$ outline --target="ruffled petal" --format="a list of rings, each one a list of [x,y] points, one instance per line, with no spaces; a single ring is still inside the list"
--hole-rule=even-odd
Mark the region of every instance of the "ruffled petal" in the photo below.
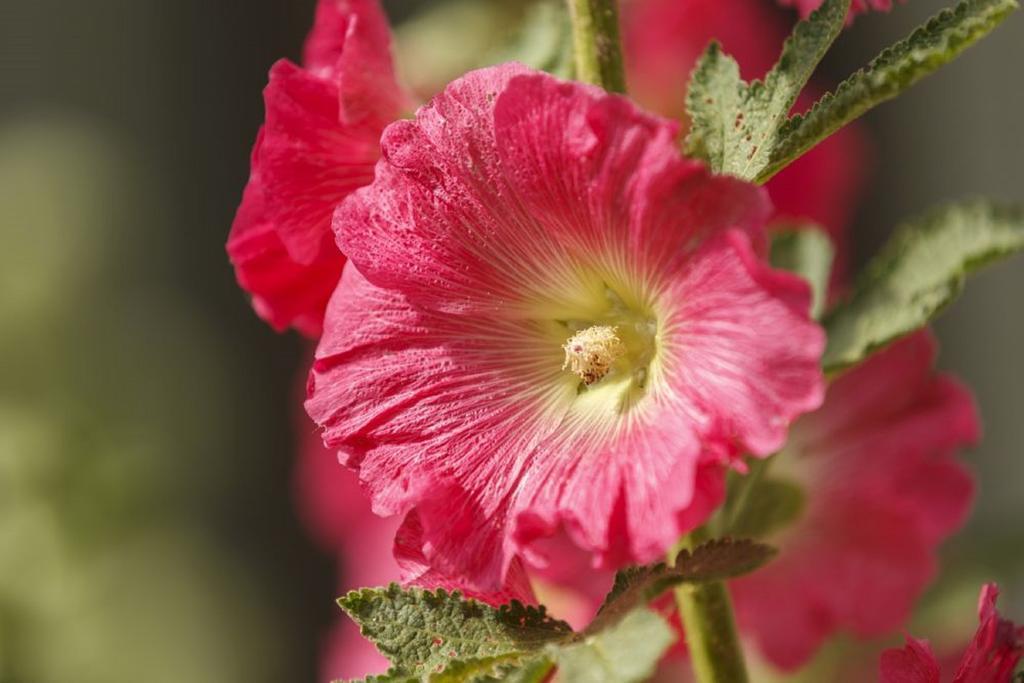
[[[425,543],[422,525],[416,512],[410,512],[395,537],[394,555],[402,568],[402,584],[433,589],[442,588],[450,592],[458,590],[466,597],[478,600],[494,606],[506,604],[514,600],[526,604],[538,604],[523,562],[517,559],[511,563],[504,585],[496,591],[484,592],[469,590],[460,581],[445,575],[430,564],[423,550]]]
[[[890,649],[883,652],[880,665],[880,683],[940,683],[940,672],[938,663],[927,641],[907,637],[905,648],[899,649]]]
[[[721,500],[723,486],[720,468],[710,469],[699,480],[698,496],[694,476],[700,448],[691,429],[666,405],[616,440],[597,440],[563,410],[553,413],[544,398],[521,380],[529,375],[488,361],[491,344],[467,342],[475,331],[463,319],[441,316],[412,307],[401,295],[373,286],[350,265],[329,308],[328,324],[310,380],[307,411],[324,429],[324,441],[348,454],[350,465],[357,466],[379,514],[406,514],[416,507],[427,563],[479,590],[492,591],[502,584],[512,561],[535,540],[554,534],[563,522],[578,544],[620,564],[626,559],[653,560],[681,533],[701,522]],[[678,482],[666,493],[663,481]],[[498,339],[517,333],[511,327]]]
[[[996,683],[1010,680],[1024,653],[1024,626],[1017,626],[1011,621],[1001,617],[995,606],[999,591],[995,584],[987,584],[982,587],[978,603],[979,626],[960,663],[951,683]],[[906,646],[902,649],[891,649],[883,652],[880,665],[882,683],[938,683],[940,678],[938,665],[927,642],[908,637]]]
[[[324,235],[330,234],[331,215],[338,202],[354,190],[370,182],[373,177],[373,165],[379,154],[378,138],[368,131],[348,129],[341,124],[337,85],[320,78],[283,59],[274,65],[264,96],[266,107],[266,120],[263,143],[255,160],[263,182],[268,213],[292,259],[303,266],[315,260],[323,247]]]
[[[379,156],[379,137],[385,126],[407,106],[406,97],[394,78],[388,24],[377,0],[320,0],[305,52],[308,70],[283,60],[273,66],[265,93],[266,120],[253,151],[251,175],[227,245],[241,285],[253,295],[253,304],[259,315],[280,331],[292,325],[311,337],[319,335],[325,306],[345,262],[334,243],[330,225],[333,209],[344,197],[373,178],[373,165]]]
[[[733,179],[715,178],[677,152],[675,124],[642,113],[622,98],[510,64],[472,73],[452,84],[414,119],[389,126],[373,184],[349,197],[335,213],[334,232],[351,261],[331,302],[310,383],[306,410],[323,427],[326,444],[345,452],[381,514],[416,514],[425,564],[479,591],[498,590],[517,557],[539,561],[536,545],[561,530],[605,567],[657,559],[683,533],[701,522],[722,499],[722,465],[743,449],[765,454],[780,445],[790,420],[820,403],[822,332],[808,319],[809,289],[794,276],[772,271],[757,261],[750,241],[760,238],[769,209],[763,190]],[[612,315],[632,346],[613,377],[591,393],[564,365],[566,339]]]
[[[463,319],[441,316],[412,307],[401,294],[375,287],[349,266],[329,307],[327,326],[310,379],[306,409],[322,427],[325,443],[346,453],[350,465],[358,468],[378,514],[406,514],[418,505],[426,537],[435,545],[433,533],[452,536],[451,545],[459,547],[454,557],[438,567],[450,576],[485,575],[476,586],[490,591],[499,586],[515,554],[510,547],[501,553],[500,526],[493,518],[506,512],[508,495],[524,456],[558,423],[541,423],[540,396],[531,388],[530,371],[502,356],[495,340],[523,335],[517,328],[495,329]],[[486,494],[481,501],[473,498],[469,491]]]
[[[529,370],[497,366],[487,358],[489,344],[466,341],[488,330],[471,326],[461,317],[439,315],[413,307],[399,293],[375,287],[349,266],[330,308],[328,324],[311,377],[307,410],[324,429],[326,443],[349,454],[349,463],[358,468],[381,514],[404,514],[417,507],[429,546],[427,559],[447,573],[493,589],[517,554],[530,554],[530,545],[565,528],[576,543],[598,555],[601,564],[616,566],[628,561],[652,561],[682,533],[700,524],[720,502],[724,491],[721,466],[697,467],[705,456],[692,410],[698,398],[702,407],[722,397],[699,397],[685,406],[667,396],[616,438],[597,438],[586,422],[562,412],[552,413],[543,398],[521,381]],[[733,252],[734,279],[748,311],[760,316],[755,277],[741,257]],[[712,432],[742,432],[741,419],[716,420]],[[814,392],[814,370],[808,373],[801,401]],[[512,338],[518,332],[511,327],[496,338]],[[699,299],[706,291],[696,288],[687,298]],[[780,398],[763,393],[759,400],[779,402]],[[514,532],[503,540],[501,529],[507,526]],[[687,362],[696,363],[697,345]],[[813,350],[807,363],[816,367]],[[663,482],[676,482],[667,491]]]
[[[733,452],[746,451],[763,457],[782,447],[792,418],[820,406],[825,389],[817,368],[824,341],[822,330],[806,319],[811,295],[805,282],[787,273],[771,270],[756,259],[746,238],[732,232],[707,243],[672,289],[674,307],[665,330],[673,386],[682,410],[693,424],[699,425],[703,436],[735,445]],[[788,330],[784,338],[770,332],[776,329]]]
[[[315,259],[306,266],[293,261],[281,241],[273,222],[268,219],[263,187],[258,172],[254,172],[246,187],[227,242],[227,250],[240,286],[252,295],[252,304],[258,315],[279,332],[293,326],[308,337],[318,337],[322,329],[323,313],[339,278],[345,259],[330,241],[324,242]]]
[[[1002,618],[996,608],[996,602],[999,592],[996,584],[985,584],[980,592],[978,606],[979,626],[954,676],[953,683],[985,683],[999,681],[1009,681],[1018,663],[1024,655],[1024,626],[1017,626],[1012,621]]]
[[[493,309],[495,299],[504,302],[512,315],[518,302],[549,300],[551,290],[592,289],[596,283],[582,281],[581,262],[614,278],[615,273],[642,270],[652,279],[678,265],[702,238],[730,227],[757,233],[770,209],[762,190],[734,180],[710,177],[699,164],[681,158],[676,150],[677,124],[639,112],[629,101],[580,84],[563,82],[513,65],[475,71],[452,84],[412,121],[401,121],[386,129],[376,182],[340,207],[333,222],[340,246],[370,280],[381,286],[399,288],[419,304],[453,312]],[[493,102],[493,108],[469,107],[468,103]]]
[[[409,97],[397,82],[393,62],[390,26],[378,0],[319,0],[313,29],[307,38],[304,50],[304,65],[317,76],[336,83],[339,91],[341,122],[349,126],[364,126],[379,132],[410,105]]]

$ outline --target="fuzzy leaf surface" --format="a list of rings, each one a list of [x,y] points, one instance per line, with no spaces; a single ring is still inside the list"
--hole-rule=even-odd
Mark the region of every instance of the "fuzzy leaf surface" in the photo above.
[[[577,634],[564,623],[547,617],[542,608],[527,607],[516,603],[496,608],[440,590],[404,589],[395,584],[385,588],[352,591],[338,602],[360,626],[362,631],[393,664],[386,674],[367,678],[363,683],[492,683],[505,680],[514,683],[542,683],[557,666],[559,681],[588,683],[641,681],[649,677],[675,636],[661,617],[638,603],[600,628]]]
[[[686,102],[692,125],[686,144],[688,154],[706,159],[715,171],[750,180],[757,178],[769,164],[779,133],[799,95],[827,50],[843,28],[851,0],[826,0],[807,20],[799,22],[784,46],[780,58],[764,80],[747,84],[742,80],[735,60],[724,54],[716,43],[712,43],[698,62],[690,81]]]
[[[549,657],[535,655],[508,655],[500,657],[450,662],[443,671],[431,674],[424,683],[494,683],[501,681],[508,683],[541,683],[555,665]]]
[[[829,280],[834,254],[834,248],[828,236],[818,227],[807,224],[800,227],[786,228],[772,235],[770,250],[770,261],[773,267],[789,271],[800,276],[810,284],[813,292],[812,317],[817,320],[822,312],[827,297]]]
[[[398,672],[394,668],[386,674],[368,677],[355,683],[494,683],[501,681],[508,683],[542,683],[555,664],[545,655],[525,655],[516,653],[514,654],[466,660],[454,660],[447,663],[442,670],[414,675]],[[345,683],[340,680],[334,683]]]
[[[405,589],[393,584],[385,588],[353,590],[337,602],[359,624],[362,634],[369,639],[392,664],[394,674],[419,675],[440,672],[453,660],[475,660],[538,651],[547,644],[570,636],[573,632],[566,623],[550,618],[542,609],[514,603],[496,608],[441,590],[435,592],[415,588]]]
[[[1024,249],[1024,207],[977,200],[943,206],[901,227],[858,278],[852,296],[825,315],[824,323],[829,341],[822,361],[826,371],[836,371],[852,365],[893,341],[922,327],[951,302],[962,289],[966,276],[987,264]]]
[[[741,78],[738,63],[731,57],[725,54],[718,42],[712,42],[698,61],[691,76],[687,94],[687,110],[691,121],[690,130],[686,139],[686,150],[689,155],[704,159],[714,171],[721,172],[726,163],[726,156],[732,137],[732,130],[740,114],[747,91],[747,86]]]
[[[867,66],[843,81],[834,92],[825,95],[806,114],[794,116],[783,126],[769,162],[760,168],[755,180],[763,182],[825,138],[879,104],[895,97],[918,81],[951,61],[978,40],[990,32],[1018,7],[1018,0],[962,0],[954,8],[944,10],[916,30],[907,38],[886,49]]]

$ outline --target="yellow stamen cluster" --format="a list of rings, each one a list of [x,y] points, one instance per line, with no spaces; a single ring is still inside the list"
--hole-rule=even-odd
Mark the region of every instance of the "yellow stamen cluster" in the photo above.
[[[591,385],[599,381],[607,375],[616,361],[626,353],[627,349],[618,335],[615,326],[591,326],[576,333],[564,344],[565,358],[563,369],[568,369],[581,378],[586,385]]]

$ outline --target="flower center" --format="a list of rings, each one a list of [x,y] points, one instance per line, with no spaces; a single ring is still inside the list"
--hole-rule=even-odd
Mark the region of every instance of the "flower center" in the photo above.
[[[643,403],[646,396],[656,389],[663,374],[657,308],[632,283],[608,282],[608,278],[594,277],[582,294],[536,316],[542,319],[539,328],[544,334],[543,348],[545,376],[553,379],[557,388],[553,394],[564,398],[571,403],[574,414],[600,420],[627,414]],[[553,375],[545,374],[554,370],[551,363],[556,361],[558,350],[562,353],[561,371]]]
[[[608,375],[616,361],[627,353],[627,348],[618,335],[616,326],[594,325],[577,332],[564,344],[565,358],[563,369],[568,369],[581,378],[587,386],[594,384]]]

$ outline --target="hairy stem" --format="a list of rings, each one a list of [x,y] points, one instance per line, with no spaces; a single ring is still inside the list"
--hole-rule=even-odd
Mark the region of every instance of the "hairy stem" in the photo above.
[[[698,683],[747,683],[748,679],[743,653],[736,632],[731,601],[725,583],[720,581],[681,585],[675,592],[695,675]],[[706,532],[699,528],[685,539],[685,547],[694,548],[707,538]]]
[[[611,92],[624,93],[626,88],[619,31],[617,0],[567,0],[573,26],[573,42],[576,76],[578,80],[600,86]]]

